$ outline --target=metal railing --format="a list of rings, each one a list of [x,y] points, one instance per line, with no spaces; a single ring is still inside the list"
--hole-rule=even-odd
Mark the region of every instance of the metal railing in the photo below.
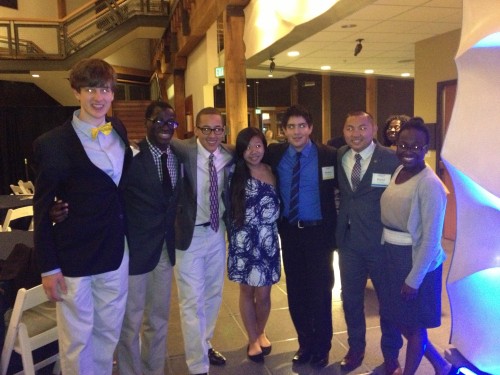
[[[0,19],[0,58],[5,59],[64,59],[135,16],[143,15],[168,16],[169,0],[100,0],[90,2],[63,19],[55,21],[33,20],[26,19],[18,20]]]

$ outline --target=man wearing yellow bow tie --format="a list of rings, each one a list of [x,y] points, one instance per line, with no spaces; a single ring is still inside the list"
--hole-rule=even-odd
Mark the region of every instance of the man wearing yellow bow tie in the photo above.
[[[47,295],[52,301],[56,301],[61,369],[65,375],[90,374],[111,375],[114,351],[119,337],[126,303],[128,280],[128,249],[125,237],[125,211],[122,189],[122,179],[131,160],[131,153],[125,128],[119,119],[106,116],[113,100],[117,74],[108,63],[98,59],[88,59],[75,64],[70,75],[70,83],[75,97],[80,103],[80,107],[66,123],[40,136],[34,143],[34,152],[37,170],[36,186],[37,190],[34,199],[35,230],[34,237],[37,259],[42,275],[42,284]],[[56,198],[68,203],[72,213],[63,222],[53,225],[48,213]]]

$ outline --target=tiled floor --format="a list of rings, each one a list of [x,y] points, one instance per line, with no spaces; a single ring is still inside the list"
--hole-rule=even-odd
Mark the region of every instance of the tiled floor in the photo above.
[[[211,366],[210,375],[282,375],[297,374],[301,375],[316,374],[342,374],[339,363],[347,350],[347,337],[340,296],[340,284],[337,269],[335,275],[336,281],[332,295],[333,301],[332,308],[334,331],[329,366],[321,370],[314,370],[308,365],[297,366],[292,364],[291,360],[298,347],[296,334],[289,315],[284,274],[281,281],[272,288],[272,309],[267,326],[267,333],[273,345],[272,352],[265,360],[265,364],[256,364],[246,358],[247,339],[238,308],[238,285],[226,279],[224,288],[223,301],[212,345],[226,356],[227,364],[221,367]],[[371,283],[366,287],[365,310],[367,321],[367,351],[362,366],[352,372],[352,374],[383,374],[382,357],[379,347],[380,335],[377,300]],[[183,375],[188,373],[185,361],[176,290],[174,285],[168,341],[168,359],[164,374],[173,375]],[[429,330],[429,338],[442,354],[449,346],[448,342],[450,333],[450,310],[446,290],[443,284],[443,307],[441,327]],[[444,285],[451,258],[453,243],[445,240],[444,244],[448,257],[445,263],[443,281]],[[416,375],[429,375],[435,374],[429,362],[424,358]],[[405,346],[400,354],[400,362],[404,364]]]

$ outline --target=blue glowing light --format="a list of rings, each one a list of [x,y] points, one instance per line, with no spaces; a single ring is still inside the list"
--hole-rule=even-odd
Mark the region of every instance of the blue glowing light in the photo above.
[[[480,48],[495,47],[499,47],[500,45],[500,32],[498,32],[489,35],[478,42],[473,48]]]

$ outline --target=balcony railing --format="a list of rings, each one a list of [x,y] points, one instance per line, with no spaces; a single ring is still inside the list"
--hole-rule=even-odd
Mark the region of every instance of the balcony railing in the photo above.
[[[14,20],[0,18],[0,59],[64,59],[128,20],[141,15],[168,16],[169,0],[101,0],[99,1],[91,1],[61,20],[20,19]]]

